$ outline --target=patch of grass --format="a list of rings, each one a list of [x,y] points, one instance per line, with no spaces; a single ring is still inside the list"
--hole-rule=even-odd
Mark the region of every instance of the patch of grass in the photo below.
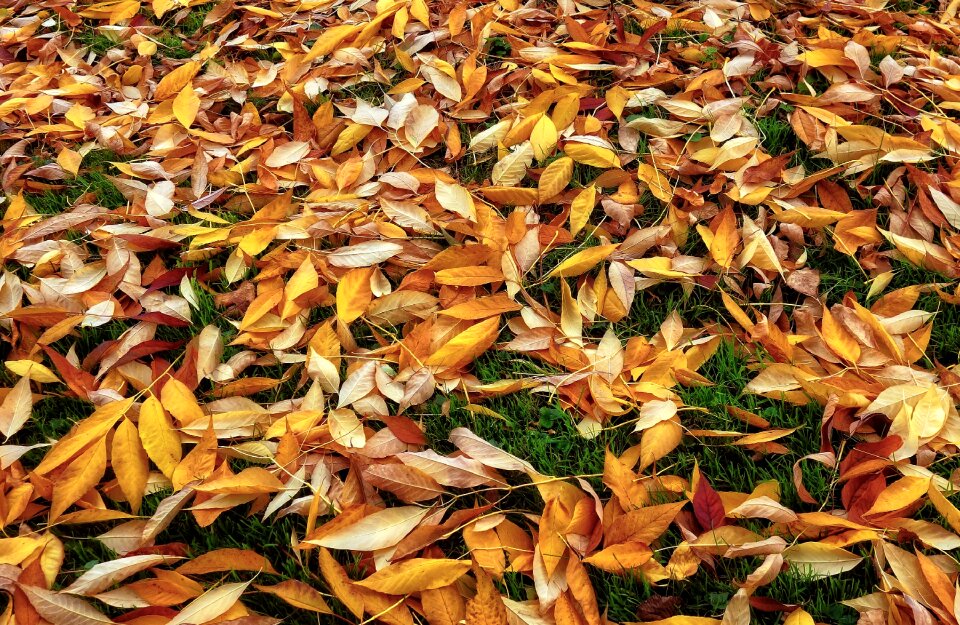
[[[193,7],[184,19],[180,22],[179,27],[182,33],[188,36],[194,36],[203,26],[204,21],[209,13],[216,4],[215,2],[208,2],[208,3]]]
[[[644,30],[641,23],[636,17],[628,16],[623,20],[624,32],[640,36],[644,34]]]
[[[851,571],[840,575],[818,579],[801,570],[791,569],[778,576],[765,590],[761,595],[771,597],[783,603],[803,606],[813,616],[815,621],[833,623],[837,625],[856,625],[859,617],[856,611],[840,603],[841,601],[862,596],[874,591],[877,581],[876,577],[868,562],[864,562]],[[767,613],[764,620],[769,623],[778,622],[779,615]]]
[[[46,215],[58,214],[68,209],[84,194],[93,193],[95,197],[94,201],[108,209],[115,209],[126,205],[126,200],[104,173],[112,169],[108,162],[124,160],[124,158],[109,150],[97,150],[89,153],[84,157],[79,175],[75,178],[67,181],[64,189],[60,191],[46,191],[42,193],[25,195],[25,199],[38,213]]]
[[[75,423],[87,417],[93,410],[93,405],[84,400],[60,395],[50,395],[34,404],[31,426],[22,430],[16,435],[19,444],[27,445],[47,442],[58,439],[68,432]]]
[[[709,38],[708,33],[701,33],[685,29],[679,21],[668,21],[666,28],[648,40],[652,43],[656,51],[660,54],[666,53],[669,49],[682,48],[691,45],[697,46],[706,42]]]
[[[855,611],[840,604],[841,600],[870,593],[876,581],[864,563],[856,569],[841,575],[817,579],[797,570],[789,570],[779,575],[772,583],[757,590],[755,597],[766,597],[786,604],[800,605],[812,615],[815,621],[833,623],[839,625],[854,625],[859,617]],[[663,595],[680,598],[681,613],[719,618],[737,589],[732,580],[743,581],[763,560],[758,558],[716,559],[716,570],[701,570],[692,579],[667,583]],[[751,623],[770,625],[782,623],[782,613],[752,610]]]
[[[446,452],[454,451],[447,439],[450,431],[458,427],[466,427],[492,444],[531,463],[538,471],[546,475],[563,477],[592,476],[602,473],[605,448],[610,447],[614,453],[622,453],[629,444],[629,436],[624,428],[605,431],[595,439],[584,439],[576,429],[574,418],[548,396],[522,392],[485,401],[482,406],[500,415],[496,417],[469,410],[463,400],[455,397],[436,397],[426,405],[424,412],[416,411],[410,415],[421,417],[431,448]],[[589,477],[596,488],[600,485],[598,477]],[[532,496],[533,492],[517,493],[522,497]]]
[[[181,59],[189,58],[194,55],[194,51],[186,47],[183,37],[170,33],[164,33],[156,38],[156,42],[160,45],[163,55],[170,58]]]
[[[342,92],[348,97],[351,97],[357,100],[362,100],[375,106],[382,104],[385,95],[386,87],[379,83],[371,80],[356,83],[350,86],[342,88]]]
[[[663,322],[671,312],[676,311],[684,322],[685,327],[707,324],[723,317],[725,312],[721,301],[717,292],[695,287],[690,295],[686,295],[680,285],[670,284],[654,289],[638,292],[629,315],[613,326],[620,337],[637,336],[651,337],[658,332]]]
[[[589,567],[588,571],[592,580],[597,593],[598,603],[608,611],[608,618],[613,622],[629,622],[637,620],[637,612],[642,603],[658,593],[650,586],[642,576],[629,574],[621,575],[608,573]]]
[[[778,156],[796,148],[797,138],[789,122],[774,115],[755,119],[755,125],[760,135],[760,142],[764,149],[772,156]]]
[[[71,205],[83,194],[92,193],[96,202],[103,207],[110,209],[120,208],[126,204],[126,199],[106,176],[96,171],[80,176],[70,185],[67,195]]]
[[[768,420],[771,428],[798,428],[795,433],[778,441],[789,448],[790,454],[769,454],[759,457],[749,449],[731,444],[729,437],[686,438],[676,457],[676,466],[669,471],[683,475],[691,475],[695,461],[716,489],[750,493],[762,482],[777,481],[784,505],[796,510],[804,509],[792,480],[792,465],[801,456],[819,451],[819,426],[822,409],[817,403],[801,407],[747,393],[744,389],[754,373],[748,369],[746,354],[737,354],[731,343],[725,341],[699,372],[713,382],[714,386],[679,387],[678,392],[686,405],[704,408],[704,412],[691,411],[684,415],[684,426],[690,429],[729,431],[745,433],[756,430],[728,413],[727,407],[740,408]],[[805,483],[813,496],[831,497],[829,476],[811,469]],[[800,468],[807,470],[810,463],[803,463]]]
[[[74,40],[78,45],[86,47],[98,56],[102,56],[108,51],[123,44],[116,37],[104,35],[95,28],[82,28],[75,31]]]
[[[593,183],[595,179],[605,171],[604,169],[577,162],[574,162],[573,171],[571,182],[572,186],[586,187]]]
[[[512,46],[510,42],[506,37],[500,36],[495,36],[487,39],[485,43],[486,50],[485,55],[488,61],[501,61],[509,57],[512,52]]]
[[[718,48],[711,46],[703,47],[703,63],[704,63],[711,67],[716,67],[723,62],[720,57]]]
[[[493,156],[476,158],[472,155],[468,155],[466,158],[462,159],[455,164],[455,170],[457,173],[457,177],[461,184],[482,184],[491,179],[494,165],[496,164],[496,160]]]

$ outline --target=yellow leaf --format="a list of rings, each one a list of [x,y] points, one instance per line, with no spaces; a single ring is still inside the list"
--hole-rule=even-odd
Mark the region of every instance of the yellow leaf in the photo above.
[[[642,625],[721,625],[720,619],[711,618],[708,616],[686,616],[678,615],[656,621],[647,621]]]
[[[168,11],[172,8],[178,5],[177,0],[152,0],[152,6],[155,16],[159,19]]]
[[[471,562],[447,559],[413,558],[389,566],[376,572],[369,577],[359,582],[358,585],[380,592],[393,595],[404,595],[425,590],[437,589],[453,583],[471,569]]]
[[[173,101],[173,113],[175,117],[185,128],[189,128],[193,123],[200,109],[201,102],[192,85],[186,85],[180,92]]]
[[[137,46],[137,50],[139,55],[146,56],[151,56],[156,53],[158,48],[156,42],[149,40],[142,40]]]
[[[184,87],[190,83],[201,67],[200,63],[193,61],[188,61],[179,67],[163,76],[158,84],[154,94],[154,99],[158,101],[164,100],[182,91]]]
[[[661,256],[655,256],[627,261],[627,265],[650,277],[665,279],[675,278],[687,276],[685,272],[677,270],[673,268],[673,259]]]
[[[453,317],[458,319],[477,320],[514,311],[520,310],[522,306],[504,294],[497,295],[464,301],[448,309],[440,311],[437,314]]]
[[[544,202],[557,195],[563,191],[567,186],[572,176],[574,162],[571,158],[564,156],[550,163],[543,171],[539,179],[538,188],[539,198],[540,202]]]
[[[657,423],[644,431],[641,439],[639,469],[645,468],[674,450],[680,444],[683,434],[683,429],[677,416],[668,420]]]
[[[568,584],[568,589],[583,615],[588,625],[599,625],[607,621],[601,617],[593,584],[587,571],[578,557],[573,556],[568,559],[566,570],[566,577]]]
[[[319,613],[333,614],[320,592],[304,582],[292,579],[284,581],[272,586],[254,585],[257,590],[272,594],[294,607]]]
[[[500,269],[494,267],[484,266],[467,266],[440,270],[436,272],[435,277],[437,284],[459,286],[464,287],[473,286],[477,286],[493,282],[502,281],[504,277]]]
[[[341,566],[326,548],[321,548],[318,559],[321,573],[330,590],[337,599],[346,606],[355,617],[360,617],[363,613],[363,598],[356,593],[352,591],[352,582]]]
[[[251,495],[267,494],[279,491],[283,486],[279,479],[266,469],[259,467],[249,467],[235,475],[207,480],[195,487],[197,491],[205,493]]]
[[[164,409],[171,414],[183,425],[188,424],[205,417],[192,392],[181,381],[170,377],[164,385],[160,395],[160,399]]]
[[[366,437],[362,424],[354,411],[345,408],[331,410],[328,415],[327,420],[331,438],[337,443],[347,448],[363,448],[366,443]]]
[[[506,608],[503,600],[493,583],[490,575],[478,568],[474,571],[477,579],[477,594],[466,603],[466,623],[473,625],[504,625],[508,622]]]
[[[929,500],[945,519],[955,532],[960,533],[960,512],[940,491],[936,485],[931,481],[928,491]]]
[[[558,277],[569,277],[578,276],[588,271],[594,267],[600,262],[610,256],[619,244],[607,244],[605,245],[593,246],[576,253],[563,261],[558,265],[546,276],[547,278]]]
[[[366,137],[372,130],[374,126],[359,124],[349,124],[338,136],[337,140],[331,150],[331,155],[336,156],[349,150]]]
[[[76,176],[82,161],[82,155],[75,151],[65,147],[60,153],[57,158],[57,164],[66,171]]]
[[[133,422],[124,417],[114,434],[111,449],[111,462],[121,490],[129,503],[134,514],[138,512],[147,485],[149,472],[148,457],[141,443],[137,427]]]
[[[558,130],[563,131],[573,123],[579,113],[580,103],[580,95],[577,93],[569,93],[558,100],[555,106],[551,118]]]
[[[783,555],[788,562],[800,572],[816,577],[823,577],[835,575],[854,569],[864,559],[842,548],[817,542],[806,542],[793,545],[784,550]]]
[[[316,40],[314,44],[304,59],[304,61],[308,62],[320,57],[327,55],[336,50],[345,39],[363,30],[364,24],[351,25],[345,24],[341,24],[324,29],[321,35]]]
[[[630,569],[638,568],[650,560],[653,554],[649,546],[638,542],[626,542],[610,546],[585,558],[584,562],[602,570],[613,573],[622,573]]]
[[[721,290],[720,293],[724,306],[734,319],[747,331],[752,331],[755,325],[746,313],[726,292]]]
[[[834,317],[828,307],[824,306],[821,333],[823,339],[831,350],[837,355],[851,363],[855,363],[859,360],[861,353],[861,348],[859,343]]]
[[[201,575],[214,572],[233,571],[260,571],[270,574],[278,574],[270,562],[262,555],[251,550],[234,548],[223,548],[203,553],[177,568],[177,572],[183,575]]]
[[[22,377],[27,377],[34,382],[43,383],[56,383],[60,382],[59,378],[47,367],[31,360],[18,360],[14,361],[8,361],[5,363],[8,369],[13,373]]]
[[[516,121],[514,125],[502,139],[503,147],[509,148],[529,139],[530,139],[534,128],[542,116],[542,113],[536,113]]]
[[[909,475],[901,478],[881,491],[876,500],[864,514],[883,514],[904,508],[923,497],[930,485],[930,478],[910,476]]]
[[[543,115],[539,119],[533,129],[530,138],[536,160],[543,160],[549,156],[553,151],[557,143],[559,136],[556,127],[550,117]]]
[[[747,588],[740,588],[730,599],[727,604],[721,623],[724,625],[750,625],[751,621],[750,616],[750,610],[749,597]],[[675,558],[677,552],[674,555]]]
[[[609,109],[613,112],[617,119],[621,118],[623,110],[631,97],[631,93],[622,87],[618,85],[607,90],[605,94],[605,99]]]
[[[212,474],[215,468],[216,459],[217,439],[212,427],[208,427],[198,444],[186,455],[173,472],[171,480],[175,491],[181,490],[184,486],[196,480],[204,480]]]
[[[67,467],[65,471],[54,480],[50,512],[50,522],[56,520],[63,512],[97,485],[104,474],[106,469],[106,438],[104,437],[92,445],[89,449],[79,456]]]
[[[466,605],[463,597],[454,584],[443,588],[422,591],[420,597],[426,621],[432,625],[458,625],[464,621]]]
[[[144,449],[148,456],[156,465],[165,476],[170,477],[182,458],[182,451],[180,437],[171,420],[156,397],[150,396],[142,404],[138,421],[140,438]]]
[[[822,49],[812,50],[798,55],[796,60],[814,68],[834,66],[850,66],[854,64],[846,57],[843,50],[839,48],[820,48]]]
[[[786,617],[783,625],[815,625],[815,622],[811,616],[811,615],[801,608],[797,608]]]
[[[429,11],[425,1],[423,0],[412,0],[410,7],[410,15],[419,21],[430,30],[431,26],[429,16]]]
[[[250,583],[249,582],[223,584],[207,591],[199,597],[181,609],[178,615],[169,621],[166,625],[190,625],[212,621],[230,610],[238,601]]]
[[[730,267],[736,249],[739,244],[739,239],[736,216],[731,207],[726,207],[714,220],[715,229],[713,237],[709,244],[710,253],[717,264],[726,269]]]
[[[119,401],[111,402],[100,407],[91,415],[58,441],[33,471],[39,475],[44,475],[65,463],[96,439],[106,436],[117,420],[121,418],[133,404],[133,399],[129,398]]]
[[[570,288],[565,279],[561,279],[561,315],[560,328],[566,338],[578,340],[582,338],[583,322],[583,318],[577,300],[573,298]]]
[[[23,427],[30,418],[32,413],[33,399],[29,377],[22,377],[7,393],[0,405],[0,432],[7,438],[11,437]]]
[[[435,181],[435,195],[438,202],[444,209],[452,212],[471,221],[477,221],[477,213],[474,200],[468,190],[459,184],[453,183],[447,183],[438,177]]]
[[[596,203],[596,185],[591,185],[580,192],[576,198],[572,201],[570,212],[570,225],[571,233],[574,237],[585,227],[588,222]]]
[[[480,322],[461,332],[435,352],[426,360],[425,365],[433,367],[446,368],[453,368],[468,363],[488,349],[499,335],[499,327],[500,317],[496,316]]]
[[[674,193],[669,179],[655,167],[646,163],[640,163],[638,166],[638,179],[645,184],[650,191],[652,195],[663,202],[668,203],[672,201]]]
[[[333,549],[346,549],[354,551],[373,551],[395,546],[409,533],[419,525],[428,512],[428,508],[413,506],[397,506],[376,511],[348,525],[339,525],[331,531],[314,538],[308,538],[305,542]],[[337,518],[331,523],[336,524]],[[320,533],[325,528],[320,528]]]
[[[778,221],[799,225],[805,228],[820,228],[829,225],[838,221],[844,217],[846,213],[815,207],[806,206],[793,208],[778,213],[773,217]]]
[[[28,536],[19,536],[17,537],[0,539],[0,564],[7,565],[17,565],[42,547],[43,541],[39,538]]]
[[[496,204],[519,206],[537,204],[540,196],[537,189],[529,188],[487,186],[479,189],[484,197]]]
[[[313,264],[309,258],[306,258],[287,283],[284,289],[284,294],[285,302],[281,314],[282,319],[286,319],[300,311],[300,307],[294,302],[300,297],[318,288],[319,284],[319,277]]]
[[[621,168],[620,162],[617,156],[613,150],[606,148],[583,143],[569,142],[564,145],[564,152],[574,160],[581,163],[592,166],[606,169],[611,168]]]
[[[350,323],[360,317],[366,310],[372,299],[372,292],[370,281],[373,271],[373,267],[362,267],[351,269],[341,278],[337,285],[336,295],[337,317],[346,323]]]

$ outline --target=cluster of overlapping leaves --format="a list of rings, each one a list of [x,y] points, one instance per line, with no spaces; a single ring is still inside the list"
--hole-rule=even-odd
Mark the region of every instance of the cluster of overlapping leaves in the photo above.
[[[916,305],[922,294],[938,293],[947,307],[960,301],[949,285],[960,273],[960,147],[957,7],[890,6],[885,0],[786,5],[770,0],[713,0],[674,4],[499,0],[491,3],[412,0],[260,2],[3,0],[0,4],[0,181],[3,187],[0,304],[6,386],[0,397],[0,589],[10,598],[0,621],[17,625],[110,623],[259,625],[273,620],[246,607],[248,592],[270,593],[300,610],[350,622],[599,625],[608,621],[590,578],[594,569],[658,584],[711,573],[720,559],[745,558],[751,569],[716,620],[675,609],[659,622],[749,624],[752,610],[780,613],[789,625],[814,623],[805,609],[764,598],[763,589],[788,569],[826,577],[873,565],[880,582],[873,593],[848,599],[865,623],[957,623],[960,513],[951,499],[960,484],[948,469],[960,446],[958,372],[928,357],[935,317]],[[759,483],[751,493],[716,489],[699,469],[676,475],[669,458],[685,436],[743,447],[759,458],[788,452],[794,432],[732,406],[745,431],[691,429],[678,388],[713,384],[700,370],[724,341],[754,360],[747,391],[791,404],[819,403],[823,418],[802,433],[821,442],[788,476],[805,508],[783,506],[779,484]],[[461,426],[440,453],[429,444],[422,405],[439,395],[463,397],[480,418],[498,418],[482,400],[515,392],[555,396],[587,441],[609,428],[632,427],[632,447],[607,455],[600,489],[578,475],[547,475]],[[278,571],[257,550],[220,549],[191,558],[163,538],[175,516],[189,515],[209,533],[223,514],[303,518],[290,544],[319,574],[314,585],[295,579],[258,583]],[[717,318],[688,324],[673,310],[653,336],[634,335],[622,324],[663,284],[714,299]],[[58,528],[91,523],[115,557],[77,574],[61,570],[65,550]],[[36,437],[32,408],[67,397],[83,401],[88,415],[53,441]],[[866,293],[827,297],[815,259],[831,255],[859,265]],[[541,375],[478,378],[474,362],[494,350],[539,363]],[[890,289],[897,261],[938,273],[943,280]],[[826,501],[809,493],[802,477],[810,462],[825,466],[831,478]],[[497,582],[508,572],[523,580],[526,597],[505,596]],[[523,488],[529,509],[502,503]],[[160,493],[160,503],[141,517],[144,497]],[[243,581],[217,582],[228,571],[250,571]]]

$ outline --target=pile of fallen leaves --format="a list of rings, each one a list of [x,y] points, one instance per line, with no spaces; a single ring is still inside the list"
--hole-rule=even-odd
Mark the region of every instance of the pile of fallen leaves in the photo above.
[[[655,584],[715,573],[718,560],[743,558],[751,567],[722,614],[723,625],[748,625],[752,611],[780,613],[788,625],[813,624],[805,609],[766,598],[762,590],[788,569],[823,577],[873,565],[880,583],[870,595],[848,598],[865,624],[956,624],[960,616],[958,475],[943,474],[960,446],[960,371],[927,357],[935,317],[916,306],[919,297],[937,293],[948,307],[960,302],[950,280],[960,277],[960,74],[958,3],[904,8],[884,0],[805,2],[706,0],[676,4],[498,0],[490,3],[413,0],[138,1],[4,0],[0,4],[0,165],[2,190],[0,306],[4,383],[0,405],[0,589],[10,598],[0,622],[19,625],[130,624],[273,623],[245,606],[249,592],[267,592],[303,611],[346,622],[599,625],[608,621],[592,585],[598,571]],[[669,456],[686,436],[740,446],[760,457],[785,453],[795,432],[733,407],[750,432],[690,429],[678,388],[712,384],[699,371],[724,341],[754,359],[747,391],[790,404],[820,403],[823,417],[801,435],[819,437],[819,452],[801,458],[790,477],[806,508],[781,505],[778,484],[761,483],[750,493],[717,491],[702,471],[675,475]],[[547,475],[462,427],[437,451],[416,408],[438,396],[458,396],[485,419],[484,399],[515,392],[553,396],[589,439],[610,428],[633,428],[632,447],[607,455],[600,492],[582,475]],[[315,585],[292,579],[260,584],[277,570],[255,550],[220,549],[190,559],[163,535],[177,515],[189,515],[209,533],[223,514],[303,518],[290,546],[318,573]],[[636,335],[624,324],[661,284],[715,300],[716,318],[687,325],[674,310],[653,337]],[[116,557],[77,574],[65,571],[60,528],[89,523]],[[86,403],[88,415],[55,441],[30,437],[33,406],[69,398]],[[478,375],[474,362],[493,350],[538,363],[542,374],[490,381]],[[825,293],[820,272],[844,257],[859,265],[868,295]],[[942,275],[943,280],[889,289],[899,262]],[[817,500],[803,482],[805,464],[822,464],[832,478],[827,500]],[[666,623],[720,623],[673,606],[647,619]],[[502,596],[499,581],[507,572],[524,584],[526,600]],[[159,505],[141,517],[143,498],[159,493]],[[520,489],[527,509],[503,502]],[[244,581],[222,581],[229,571],[247,571]]]

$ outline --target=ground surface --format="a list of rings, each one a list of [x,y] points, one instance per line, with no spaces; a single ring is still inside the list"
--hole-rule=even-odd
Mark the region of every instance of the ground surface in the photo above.
[[[0,300],[2,347],[0,573],[8,623],[271,623],[561,623],[911,623],[957,623],[960,515],[950,497],[960,484],[957,371],[960,354],[960,184],[955,171],[960,150],[957,6],[912,2],[743,3],[399,2],[14,2],[0,1],[0,165],[4,195]]]

